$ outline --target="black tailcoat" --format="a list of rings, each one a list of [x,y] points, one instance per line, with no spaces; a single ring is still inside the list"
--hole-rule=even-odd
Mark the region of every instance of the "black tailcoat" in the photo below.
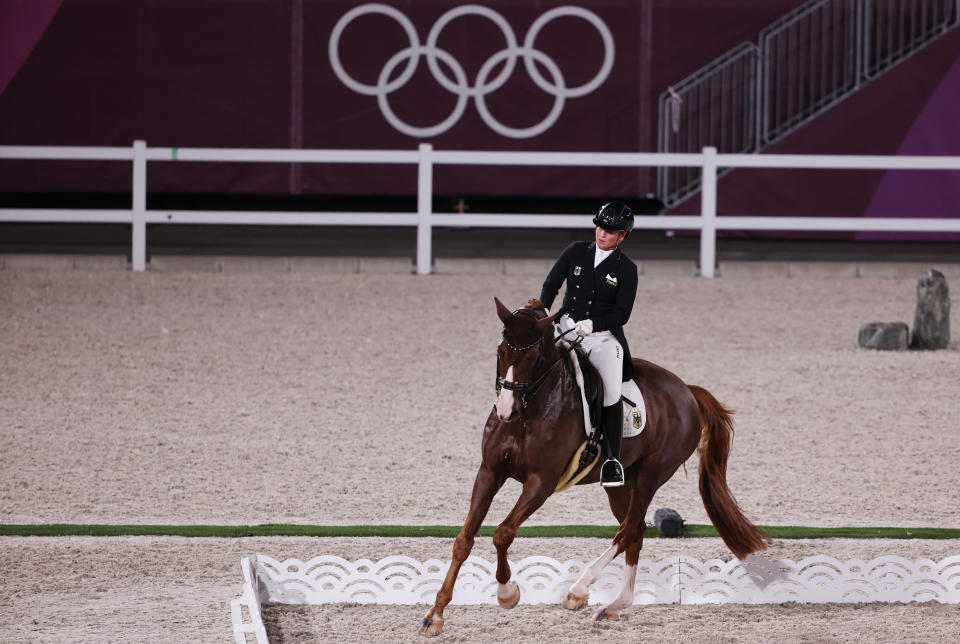
[[[632,380],[633,372],[631,354],[622,329],[631,315],[638,284],[638,272],[636,264],[623,254],[619,246],[595,268],[595,243],[575,242],[565,249],[549,273],[543,284],[540,299],[547,308],[551,307],[565,279],[567,284],[562,306],[559,310],[560,314],[566,313],[575,321],[592,319],[594,332],[610,330],[624,349],[623,381]]]

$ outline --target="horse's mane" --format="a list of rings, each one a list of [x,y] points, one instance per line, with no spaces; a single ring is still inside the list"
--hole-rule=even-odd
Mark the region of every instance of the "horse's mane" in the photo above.
[[[542,311],[543,313],[542,317],[546,317],[546,307],[538,298],[533,298],[529,300],[524,308],[527,309],[537,311]]]
[[[542,302],[535,298],[528,300],[528,301],[525,307],[514,312],[515,318],[517,314],[523,314],[523,317],[536,321],[546,317],[547,316],[546,309]]]

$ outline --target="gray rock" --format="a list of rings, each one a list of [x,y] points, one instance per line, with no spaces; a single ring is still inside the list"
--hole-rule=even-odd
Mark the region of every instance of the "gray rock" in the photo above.
[[[902,351],[908,349],[908,340],[909,334],[908,325],[903,322],[886,323],[882,322],[862,324],[859,330],[858,342],[861,348]]]
[[[945,275],[934,269],[929,269],[921,276],[917,286],[917,305],[915,313],[913,333],[910,342],[910,347],[916,349],[942,349],[948,346],[950,339],[950,327],[949,320],[950,306],[949,291]]]
[[[669,508],[659,508],[654,515],[654,522],[657,529],[661,536],[668,537],[679,537],[682,533],[684,522],[682,518],[678,512]]]

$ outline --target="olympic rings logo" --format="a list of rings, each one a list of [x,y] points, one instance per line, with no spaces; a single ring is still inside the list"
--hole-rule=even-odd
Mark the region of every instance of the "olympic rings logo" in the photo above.
[[[522,46],[518,46],[516,35],[508,22],[497,11],[478,5],[465,5],[449,10],[438,19],[429,32],[426,43],[422,45],[415,27],[403,13],[391,6],[378,3],[368,3],[346,12],[335,25],[329,40],[329,55],[331,66],[341,82],[355,92],[376,97],[382,115],[395,129],[411,137],[427,138],[441,134],[455,125],[463,114],[471,97],[475,100],[478,112],[487,126],[503,136],[518,139],[534,137],[549,129],[561,115],[566,99],[588,95],[605,81],[611,70],[614,60],[614,40],[609,28],[595,13],[579,7],[565,6],[547,11],[535,20],[527,33]],[[410,44],[392,56],[381,70],[375,85],[361,83],[350,76],[343,67],[339,54],[339,43],[345,29],[354,19],[367,14],[381,14],[393,19],[404,29]],[[604,58],[600,69],[590,81],[575,87],[568,87],[559,66],[543,52],[535,48],[535,40],[545,25],[554,19],[563,16],[572,16],[586,20],[600,33],[604,47]],[[448,117],[435,126],[417,127],[404,122],[393,112],[388,99],[389,95],[405,85],[415,73],[421,56],[425,57],[430,71],[439,85],[457,96],[456,106]],[[512,74],[521,56],[527,72],[539,88],[555,97],[552,109],[540,123],[526,128],[515,128],[502,124],[493,117],[486,104],[486,96],[503,86]],[[507,45],[484,62],[471,86],[461,63],[448,52],[436,46],[441,32],[453,20],[464,15],[476,15],[490,20],[500,29]],[[503,61],[505,66],[494,79],[489,78],[493,69]],[[550,75],[550,80],[543,77],[534,62],[540,63]],[[391,75],[404,61],[406,65],[396,79],[390,80]],[[452,71],[455,78],[451,79],[437,61],[441,61]]]

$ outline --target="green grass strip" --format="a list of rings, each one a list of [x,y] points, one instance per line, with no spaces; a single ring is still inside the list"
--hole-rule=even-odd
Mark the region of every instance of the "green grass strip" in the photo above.
[[[265,536],[357,537],[434,537],[453,538],[460,532],[460,526],[357,525],[347,526],[275,524],[255,525],[118,525],[93,524],[0,524],[0,536],[150,536],[223,537],[227,538]],[[758,526],[770,537],[781,539],[843,538],[858,539],[960,539],[960,529],[950,528],[836,527],[832,528],[795,526]],[[616,527],[584,525],[552,525],[548,526],[521,526],[518,531],[518,537],[571,537],[612,538],[616,533]],[[687,524],[684,529],[683,538],[717,537],[715,529],[709,525]],[[488,537],[494,534],[496,526],[482,526],[479,532],[480,536]],[[660,536],[654,526],[648,526],[646,538],[656,538]]]

